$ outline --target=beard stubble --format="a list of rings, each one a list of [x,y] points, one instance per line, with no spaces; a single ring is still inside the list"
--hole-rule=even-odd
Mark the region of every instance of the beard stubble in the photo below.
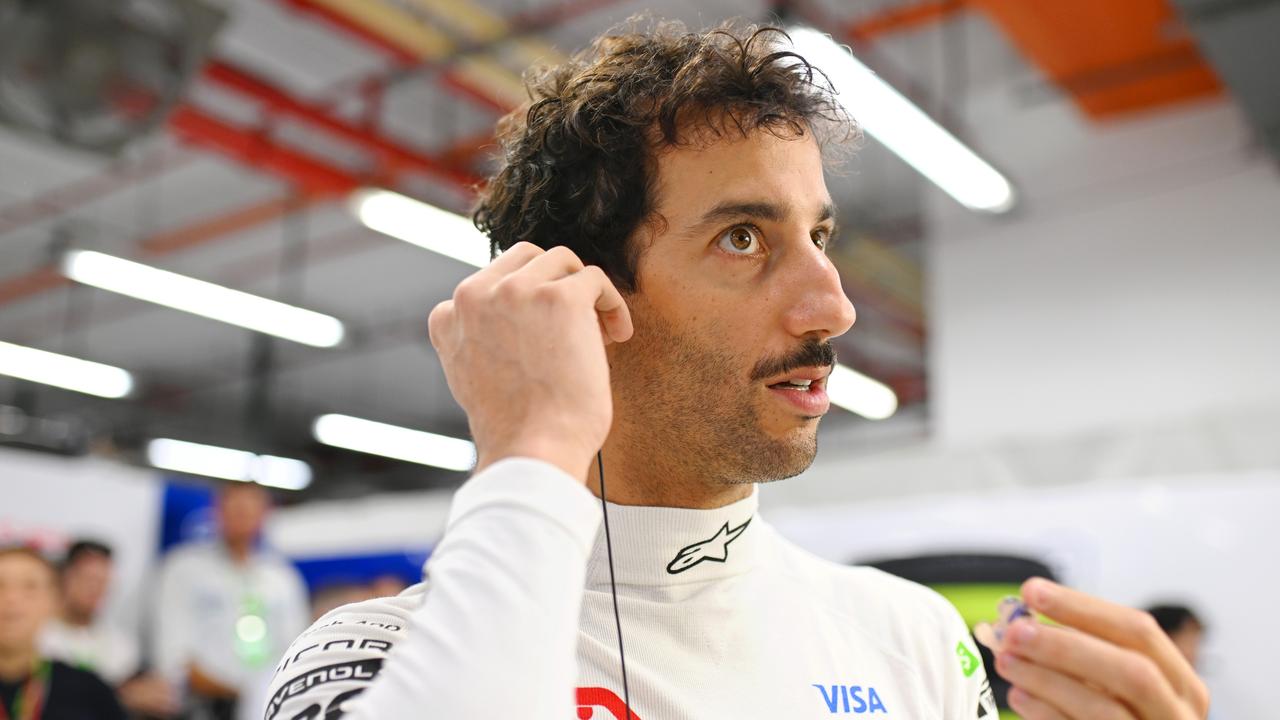
[[[713,339],[684,334],[641,302],[632,306],[635,335],[615,353],[610,366],[615,406],[613,428],[631,458],[646,468],[649,482],[659,487],[672,483],[696,483],[702,486],[770,482],[795,476],[810,466],[816,454],[816,421],[777,438],[764,428],[761,405],[765,400],[760,382],[749,378],[752,367],[760,368],[758,358],[737,358]]]

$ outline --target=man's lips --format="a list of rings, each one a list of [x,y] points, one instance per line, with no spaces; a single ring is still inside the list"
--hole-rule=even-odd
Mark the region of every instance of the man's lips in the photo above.
[[[830,402],[825,389],[827,380],[833,368],[829,367],[802,368],[792,371],[767,383],[768,390],[780,399],[785,401],[806,417],[817,417],[826,413],[829,408]]]

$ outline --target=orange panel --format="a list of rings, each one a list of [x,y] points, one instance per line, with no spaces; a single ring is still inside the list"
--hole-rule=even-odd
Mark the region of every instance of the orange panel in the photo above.
[[[1091,118],[1100,119],[1220,93],[1222,87],[1215,73],[1203,59],[1167,0],[971,0],[971,6],[982,10],[1007,33],[1011,41],[1053,81],[1073,96],[1078,106]]]
[[[851,41],[870,41],[881,35],[913,29],[946,19],[963,9],[982,11],[1006,33],[1012,44],[1044,72],[1049,81],[1066,91],[1088,117],[1100,119],[1218,94],[1223,88],[1212,68],[1205,62],[1168,0],[923,0],[862,18],[846,29]]]

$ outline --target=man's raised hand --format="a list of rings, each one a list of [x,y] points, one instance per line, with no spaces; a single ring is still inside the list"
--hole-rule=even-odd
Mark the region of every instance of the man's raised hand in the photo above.
[[[436,305],[429,318],[430,339],[439,356],[452,393],[467,414],[478,455],[477,470],[499,459],[517,456],[538,458],[555,464],[576,478],[584,479],[593,455],[602,445],[612,423],[612,406],[605,344],[629,340],[633,331],[629,311],[621,295],[600,268],[586,265],[568,248],[558,247],[545,251],[530,243],[519,243],[458,285],[451,299]]]
[[[1061,624],[1057,626],[1042,625],[1032,620],[1017,620],[1010,625],[996,654],[996,670],[1015,687],[1009,697],[1013,709],[1029,720],[1204,720],[1208,707],[1208,690],[1150,614],[1094,597],[1037,577],[1024,583],[1021,595],[1031,609]]]

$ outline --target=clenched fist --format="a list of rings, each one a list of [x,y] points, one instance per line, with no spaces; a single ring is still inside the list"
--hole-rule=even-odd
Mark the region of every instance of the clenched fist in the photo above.
[[[628,309],[621,295],[600,268],[586,265],[570,250],[560,246],[547,251],[528,243],[520,243],[458,285],[452,299],[438,304],[429,317],[430,338],[441,360],[451,392],[467,414],[478,454],[477,470],[504,457],[522,456],[546,460],[584,481],[593,455],[603,445],[612,421],[612,405],[605,345],[630,339],[633,330]]]

